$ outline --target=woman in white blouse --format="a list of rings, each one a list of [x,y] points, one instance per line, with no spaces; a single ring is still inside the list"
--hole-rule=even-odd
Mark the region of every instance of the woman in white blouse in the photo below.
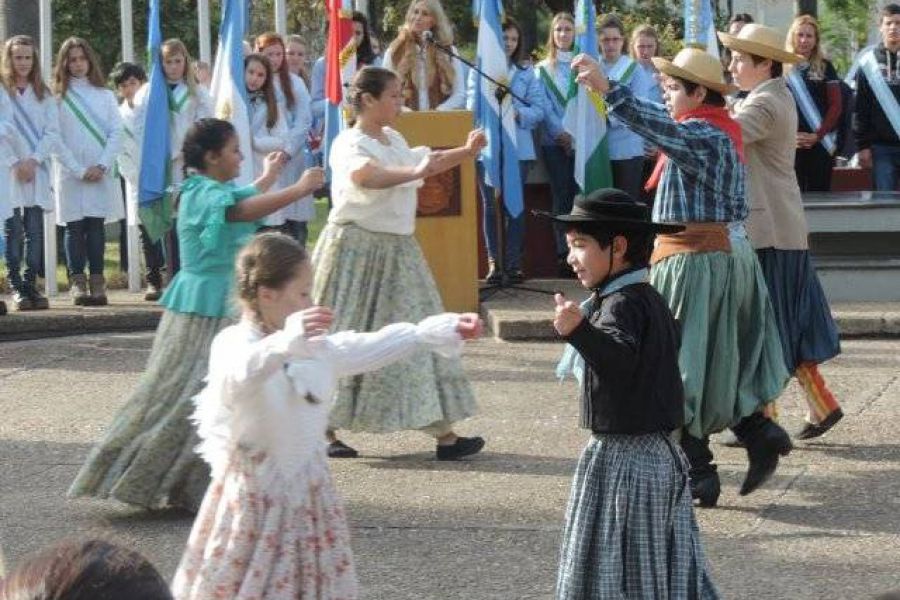
[[[124,208],[120,184],[113,168],[121,150],[123,130],[115,96],[105,85],[105,80],[97,56],[86,40],[75,36],[64,41],[58,53],[54,75],[54,89],[59,105],[60,141],[56,148],[54,185],[58,223],[66,226],[65,245],[73,302],[77,305],[105,305],[107,301],[103,271],[105,243],[104,221],[124,219]],[[90,269],[89,291],[85,270],[86,262]]]
[[[453,59],[436,46],[440,45],[457,53],[453,43],[452,26],[438,0],[413,0],[409,7],[404,24],[385,54],[382,66],[395,72],[402,82],[404,105],[411,110],[437,110],[441,111],[465,109],[466,91],[465,73],[460,61]],[[431,41],[426,40],[425,32],[431,32]]]

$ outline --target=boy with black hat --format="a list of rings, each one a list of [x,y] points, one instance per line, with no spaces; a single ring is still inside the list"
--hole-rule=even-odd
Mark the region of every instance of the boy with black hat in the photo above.
[[[634,97],[628,89],[609,81],[595,60],[582,54],[571,63],[578,72],[577,81],[604,96],[610,112],[662,151],[647,188],[656,188],[653,222],[685,224],[685,232],[659,236],[653,255],[650,282],[663,296],[680,324],[682,336],[679,362],[685,393],[685,420],[681,444],[691,463],[692,494],[704,507],[717,504],[721,486],[709,446],[709,435],[730,427],[746,446],[750,466],[739,493],[750,494],[773,475],[780,457],[792,449],[789,435],[776,423],[760,412],[762,407],[779,396],[789,378],[782,357],[775,317],[761,269],[743,228],[749,210],[745,188],[745,158],[740,125],[728,114],[723,97],[736,89],[725,82],[718,60],[702,50],[686,47],[670,61],[655,56],[653,63],[661,71],[666,107]]]
[[[684,398],[678,363],[679,329],[663,297],[646,282],[653,235],[681,231],[682,226],[651,223],[649,209],[621,190],[607,189],[576,199],[571,213],[553,218],[567,228],[568,262],[583,286],[595,292],[584,311],[557,293],[554,328],[574,347],[583,362],[581,425],[594,433],[579,459],[572,487],[562,545],[556,592],[557,599],[594,598],[718,598],[708,572],[691,503],[688,461],[671,435],[683,425]]]

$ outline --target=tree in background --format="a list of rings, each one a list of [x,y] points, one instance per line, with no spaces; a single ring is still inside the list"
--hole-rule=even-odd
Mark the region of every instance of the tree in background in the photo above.
[[[846,74],[858,51],[867,45],[869,31],[876,22],[878,4],[878,0],[826,0],[820,7],[820,17],[823,45],[839,73]]]

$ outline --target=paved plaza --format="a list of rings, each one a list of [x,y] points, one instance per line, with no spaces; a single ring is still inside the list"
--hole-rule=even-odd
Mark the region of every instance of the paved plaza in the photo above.
[[[559,384],[551,373],[562,346],[555,343],[505,343],[485,339],[469,346],[464,362],[482,407],[479,416],[459,426],[460,434],[482,434],[488,442],[484,453],[467,462],[441,463],[433,461],[433,442],[417,432],[382,436],[347,434],[344,438],[364,454],[360,459],[332,462],[335,478],[348,508],[358,569],[365,598],[383,600],[551,599],[555,576],[557,546],[574,463],[587,434],[578,428],[574,383]],[[724,599],[867,599],[900,585],[900,340],[845,340],[843,355],[822,369],[848,416],[826,438],[797,446],[767,487],[745,498],[736,494],[746,466],[743,450],[715,445],[725,488],[719,508],[697,512],[713,574]],[[0,542],[9,564],[59,538],[104,536],[145,552],[168,578],[173,574],[191,525],[191,516],[173,511],[144,513],[116,503],[65,499],[66,489],[92,442],[98,438],[137,380],[148,355],[153,333],[139,332],[0,343]],[[798,387],[792,383],[782,402],[782,421],[788,429],[797,430],[802,414]]]

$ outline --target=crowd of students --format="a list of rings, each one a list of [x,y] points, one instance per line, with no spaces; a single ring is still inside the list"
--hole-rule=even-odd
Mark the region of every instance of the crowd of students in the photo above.
[[[183,507],[198,514],[172,588],[175,598],[357,598],[358,590],[344,509],[331,479],[326,459],[358,455],[336,432],[418,430],[434,438],[436,460],[457,460],[480,452],[486,440],[458,435],[457,427],[478,408],[458,357],[464,342],[482,333],[477,315],[444,313],[436,286],[414,237],[417,189],[425,178],[477,158],[488,142],[483,131],[473,128],[463,146],[444,150],[411,147],[393,127],[401,110],[451,110],[465,105],[466,75],[425,40],[424,31],[451,47],[452,29],[438,0],[413,0],[399,34],[377,67],[364,19],[356,32],[362,65],[345,94],[355,122],[335,139],[330,153],[332,210],[311,258],[305,250],[309,195],[323,184],[324,172],[316,164],[317,64],[308,93],[300,42],[269,33],[256,37],[243,65],[250,100],[252,156],[243,157],[233,125],[210,116],[212,103],[182,42],[169,39],[160,50],[169,91],[172,146],[164,149],[177,190],[174,246],[144,240],[152,293],[161,294],[160,256],[180,267],[160,299],[165,309],[144,375],[76,476],[68,494],[114,499],[144,508]],[[554,328],[569,345],[559,368],[579,377],[583,427],[592,433],[577,466],[564,529],[556,598],[717,598],[691,504],[716,506],[721,491],[708,436],[729,427],[747,451],[748,469],[739,493],[748,494],[765,484],[794,445],[772,408],[792,375],[802,383],[810,409],[800,440],[824,435],[843,415],[816,367],[840,352],[836,328],[810,259],[796,167],[825,161],[819,150],[839,120],[816,100],[838,101],[818,48],[815,20],[800,16],[791,29],[788,50],[776,30],[752,23],[719,37],[729,52],[729,83],[718,59],[698,49],[683,49],[671,61],[655,56],[656,34],[645,26],[635,34],[629,59],[623,24],[613,16],[600,22],[601,60],[572,53],[575,19],[561,12],[551,20],[546,59],[533,68],[521,57],[522,30],[510,19],[503,24],[512,85],[529,103],[513,103],[520,131],[516,147],[524,172],[537,155],[532,132],[550,173],[560,266],[576,276],[592,296],[582,305],[556,295]],[[21,229],[28,256],[49,184],[38,174],[52,163],[57,216],[66,226],[66,256],[76,304],[104,303],[103,222],[124,210],[116,170],[123,175],[132,203],[140,161],[144,73],[134,65],[119,65],[113,80],[124,102],[117,108],[89,43],[76,37],[63,42],[54,72],[54,96],[42,85],[33,42],[22,35],[7,41],[2,75],[9,78],[9,126],[0,132],[26,146],[7,175],[27,191],[6,226]],[[576,197],[571,135],[560,125],[572,81],[608,108],[615,187]],[[491,276],[521,279],[521,220],[505,215],[512,242],[504,274],[493,265]],[[885,56],[900,47],[900,5],[882,10]],[[10,278],[19,299],[43,305],[34,284],[41,265],[29,262],[23,279]],[[875,53],[865,55],[860,69],[879,101],[885,101]],[[243,160],[252,161],[256,181],[240,189],[233,184]],[[484,205],[493,204],[492,189],[482,184]],[[499,250],[486,222],[489,254]],[[241,309],[236,323],[229,304],[233,297]],[[66,549],[72,556],[94,551],[87,547]]]

